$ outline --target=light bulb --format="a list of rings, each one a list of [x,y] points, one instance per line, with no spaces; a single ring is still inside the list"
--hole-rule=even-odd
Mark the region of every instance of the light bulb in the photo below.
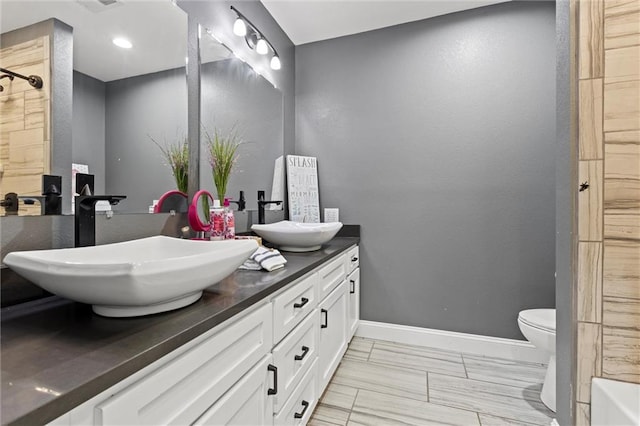
[[[128,49],[132,48],[132,43],[128,40],[124,38],[114,38],[112,41],[114,45],[115,45],[122,48]]]
[[[257,41],[256,48],[256,52],[259,54],[264,55],[268,53],[268,45],[266,41],[262,38],[261,38]]]
[[[240,18],[238,17],[234,23],[233,30],[234,34],[238,36],[244,36],[247,34],[247,30],[245,22]]]
[[[270,65],[271,69],[276,70],[282,69],[281,68],[281,63],[279,57],[276,55],[274,55],[271,60]]]

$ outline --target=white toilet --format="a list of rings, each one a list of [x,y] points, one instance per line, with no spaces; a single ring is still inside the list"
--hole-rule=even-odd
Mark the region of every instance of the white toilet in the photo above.
[[[518,318],[518,324],[522,333],[535,347],[544,351],[549,355],[549,361],[547,370],[540,397],[543,403],[552,411],[556,411],[556,314],[556,309],[529,309],[520,312]]]

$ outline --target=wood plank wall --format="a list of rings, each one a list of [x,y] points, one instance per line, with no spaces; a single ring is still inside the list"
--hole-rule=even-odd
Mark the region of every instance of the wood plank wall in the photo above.
[[[578,260],[577,296],[576,424],[590,425],[590,386],[592,377],[602,377],[631,382],[640,383],[640,0],[580,0],[578,4],[579,62],[579,183],[588,183],[589,187],[579,193],[578,214]]]
[[[12,81],[5,77],[0,82],[4,89],[0,94],[0,199],[8,192],[15,192],[19,195],[42,195],[42,175],[50,173],[51,168],[50,125],[51,94],[50,77],[50,55],[49,36],[44,36],[22,43],[0,49],[0,66],[23,75],[39,75],[43,80],[43,89],[34,89],[27,81],[17,78]],[[42,207],[38,204],[29,207],[21,202],[19,211],[20,215],[40,214]],[[0,209],[0,215],[4,215],[4,209]]]

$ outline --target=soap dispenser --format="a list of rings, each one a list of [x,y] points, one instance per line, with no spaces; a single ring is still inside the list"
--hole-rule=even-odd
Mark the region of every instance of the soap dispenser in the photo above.
[[[230,207],[230,202],[229,198],[224,198],[224,224],[225,228],[224,235],[224,239],[235,239],[235,219],[233,211]]]
[[[211,240],[223,240],[225,235],[225,212],[224,208],[220,204],[220,200],[215,198],[213,206],[210,210],[211,230]]]

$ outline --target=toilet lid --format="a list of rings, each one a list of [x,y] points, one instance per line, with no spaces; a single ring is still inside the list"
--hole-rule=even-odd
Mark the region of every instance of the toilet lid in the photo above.
[[[519,320],[530,326],[555,333],[556,327],[556,309],[531,309],[522,311],[519,314]]]

